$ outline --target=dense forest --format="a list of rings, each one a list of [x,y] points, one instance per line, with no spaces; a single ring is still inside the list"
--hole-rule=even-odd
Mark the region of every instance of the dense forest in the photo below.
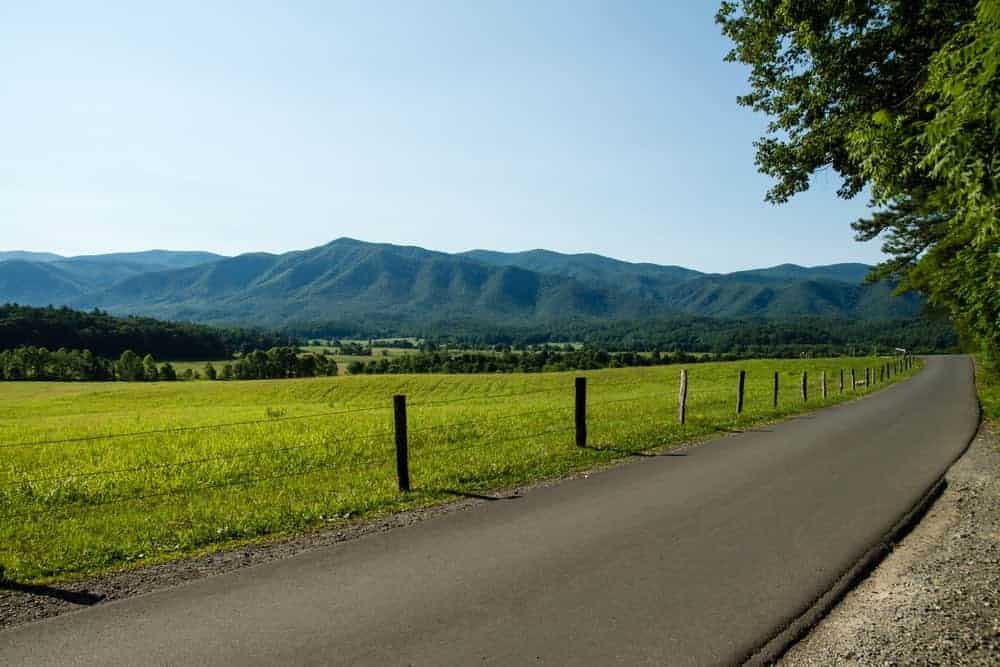
[[[141,317],[115,317],[100,311],[83,312],[65,308],[38,308],[10,304],[0,306],[0,350],[31,346],[57,350],[61,348],[76,350],[89,350],[93,356],[116,358],[127,349],[142,355],[150,354],[167,359],[206,360],[229,357],[238,352],[284,345],[290,342],[287,335],[250,328],[218,328],[188,323],[163,321]]]

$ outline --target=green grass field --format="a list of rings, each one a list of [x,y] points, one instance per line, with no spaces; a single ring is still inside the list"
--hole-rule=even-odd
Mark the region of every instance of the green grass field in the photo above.
[[[455,492],[481,492],[593,466],[629,455],[629,451],[673,446],[737,426],[759,423],[856,397],[865,391],[838,393],[839,369],[877,367],[888,359],[765,360],[689,365],[688,424],[677,424],[679,366],[543,374],[368,376],[266,381],[163,383],[1,383],[0,394],[0,561],[10,580],[35,583],[144,562],[154,562],[257,538],[282,535],[453,499]],[[408,396],[412,492],[404,496],[396,490],[391,399],[398,392]],[[573,378],[587,375],[589,448],[574,447]],[[738,369],[747,370],[745,409],[738,419],[734,413]],[[780,372],[779,408],[771,408],[772,372]],[[803,406],[799,385],[801,371],[809,371],[809,402]],[[829,398],[821,400],[820,372],[827,371]]]

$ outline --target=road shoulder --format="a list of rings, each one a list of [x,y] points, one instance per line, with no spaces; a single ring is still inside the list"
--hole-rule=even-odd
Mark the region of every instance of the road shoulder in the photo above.
[[[972,665],[1000,663],[1000,442],[995,427],[984,422],[966,453],[949,470],[946,476],[947,487],[921,520],[865,580],[852,590],[813,630],[782,657],[781,665],[854,665],[931,664]]]

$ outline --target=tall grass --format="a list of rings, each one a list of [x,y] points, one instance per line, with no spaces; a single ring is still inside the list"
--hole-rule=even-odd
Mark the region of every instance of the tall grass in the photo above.
[[[866,390],[838,392],[839,370],[855,368],[862,379],[865,367],[888,363],[886,359],[822,359],[814,360],[765,360],[690,365],[686,426],[677,423],[678,366],[551,374],[374,376],[243,382],[58,384],[54,383],[0,383],[0,562],[11,580],[38,581],[103,570],[131,563],[171,559],[208,547],[298,531],[447,500],[457,492],[481,492],[593,466],[628,455],[628,451],[673,446],[736,426],[756,424],[859,396]],[[392,424],[392,394],[408,396],[412,493],[403,495],[396,489]],[[589,448],[574,447],[573,377],[587,375]],[[745,412],[734,414],[737,370],[747,370]],[[805,369],[810,380],[809,403],[802,404],[799,378]],[[777,409],[771,406],[772,376],[778,370],[781,387]],[[819,381],[827,371],[829,399],[821,400]]]

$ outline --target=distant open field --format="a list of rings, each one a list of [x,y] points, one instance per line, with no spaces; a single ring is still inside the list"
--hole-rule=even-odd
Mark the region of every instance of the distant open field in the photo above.
[[[763,360],[689,365],[688,424],[677,424],[679,365],[572,373],[485,375],[358,376],[293,380],[169,383],[0,383],[0,562],[10,580],[37,581],[134,563],[162,560],[243,540],[283,534],[451,499],[455,492],[480,492],[583,468],[629,455],[630,451],[677,445],[735,426],[759,423],[821,406],[820,375],[827,371],[830,405],[865,392],[839,394],[839,369],[878,367],[889,359],[842,358],[798,360]],[[408,395],[412,493],[403,496],[396,488],[393,431],[392,395]],[[587,376],[589,448],[574,446],[574,376]],[[734,413],[738,370],[747,370],[745,409],[740,418]],[[770,405],[773,372],[781,377],[778,409]],[[808,370],[809,402],[802,404],[800,376]]]

